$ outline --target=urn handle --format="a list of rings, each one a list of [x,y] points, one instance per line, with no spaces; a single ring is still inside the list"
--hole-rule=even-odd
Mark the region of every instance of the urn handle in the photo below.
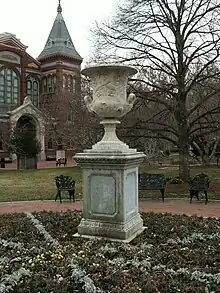
[[[89,112],[93,112],[92,105],[93,100],[92,97],[87,95],[87,96],[84,97],[84,100],[87,108]]]
[[[127,100],[128,104],[132,104],[133,105],[136,99],[136,97],[134,93],[130,93],[128,97],[127,96]]]

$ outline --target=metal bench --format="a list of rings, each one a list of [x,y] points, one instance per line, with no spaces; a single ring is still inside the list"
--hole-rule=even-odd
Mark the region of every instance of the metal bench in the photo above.
[[[74,202],[75,200],[75,181],[69,176],[60,175],[60,176],[55,177],[55,181],[57,189],[57,193],[55,198],[55,202],[59,196],[60,202],[61,203],[62,203],[61,194],[62,191],[68,191],[70,200],[70,202],[72,197]]]
[[[64,168],[67,163],[67,159],[65,158],[59,158],[56,162],[56,167],[59,166],[64,165]]]
[[[139,190],[160,190],[162,198],[163,203],[164,202],[164,198],[165,188],[166,183],[164,174],[155,174],[141,173],[143,174],[139,174],[138,179],[139,186]]]
[[[199,201],[199,192],[203,192],[205,195],[205,204],[209,203],[208,202],[208,197],[207,192],[210,185],[211,180],[207,174],[201,173],[202,174],[197,174],[194,178],[190,179],[188,183],[189,183],[190,202],[191,204],[192,202],[192,198],[195,196]]]

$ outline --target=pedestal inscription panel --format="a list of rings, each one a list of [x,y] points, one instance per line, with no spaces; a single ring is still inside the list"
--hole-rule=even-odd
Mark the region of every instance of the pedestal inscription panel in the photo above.
[[[116,182],[115,178],[110,175],[91,175],[90,180],[90,194],[91,208],[90,213],[93,214],[106,215],[104,216],[109,215],[113,216],[117,212],[116,201],[117,203],[116,194]]]
[[[137,174],[136,170],[132,170],[134,171],[131,171],[126,174],[125,175],[124,193],[125,199],[124,203],[125,205],[125,210],[126,218],[133,214],[137,212],[137,195],[138,197],[137,190]]]

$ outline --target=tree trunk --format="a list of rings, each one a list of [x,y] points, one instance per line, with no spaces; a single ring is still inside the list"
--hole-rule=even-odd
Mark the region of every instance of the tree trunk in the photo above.
[[[212,159],[210,156],[206,155],[204,155],[202,159],[202,164],[205,166],[209,166],[211,162],[211,158]]]
[[[20,170],[20,156],[17,155],[17,170]]]
[[[188,182],[189,176],[189,164],[188,155],[188,151],[183,149],[180,149],[179,152],[179,174],[180,180],[181,178],[184,182]]]
[[[177,117],[178,126],[179,134],[179,177],[185,182],[187,182],[189,178],[189,140],[188,129],[187,114],[186,103],[184,99],[179,100],[179,107],[176,118]]]

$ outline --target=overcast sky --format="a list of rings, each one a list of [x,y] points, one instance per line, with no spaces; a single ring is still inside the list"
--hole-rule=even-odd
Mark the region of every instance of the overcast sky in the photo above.
[[[7,0],[5,1],[1,0],[0,33],[7,32],[15,34],[21,41],[24,44],[28,46],[27,52],[35,58],[40,54],[43,49],[51,29],[57,13],[58,0]],[[90,30],[94,21],[109,18],[115,10],[115,8],[119,0],[61,0],[61,3],[63,11],[62,13],[75,46],[80,55],[86,60],[89,55],[91,44],[90,40],[91,38]]]

